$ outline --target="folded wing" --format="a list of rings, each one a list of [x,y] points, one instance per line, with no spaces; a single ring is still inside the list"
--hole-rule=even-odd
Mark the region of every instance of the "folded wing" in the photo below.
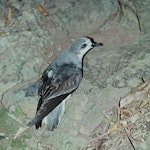
[[[47,115],[54,109],[69,95],[75,90],[76,90],[80,83],[82,79],[82,70],[73,65],[64,64],[63,66],[57,68],[59,68],[60,69],[56,69],[50,68],[44,72],[41,78],[41,82],[39,87],[38,94],[40,97],[39,102],[37,108],[37,112],[35,116],[27,125],[27,126],[31,126],[36,124],[36,128],[37,128],[41,127],[42,119]]]

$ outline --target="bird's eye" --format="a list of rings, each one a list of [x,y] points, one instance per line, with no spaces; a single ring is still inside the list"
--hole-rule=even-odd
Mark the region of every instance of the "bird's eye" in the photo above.
[[[87,45],[88,44],[83,44],[81,47],[82,49],[86,47]]]

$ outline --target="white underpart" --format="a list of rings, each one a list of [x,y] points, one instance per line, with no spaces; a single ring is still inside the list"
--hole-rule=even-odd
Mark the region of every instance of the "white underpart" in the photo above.
[[[53,122],[48,122],[53,120],[56,119],[57,115],[55,115],[59,112],[57,111],[61,111],[58,113],[60,114],[58,118],[58,125],[59,123],[60,122],[63,115],[65,111],[65,103],[67,99],[71,96],[71,94],[67,96],[55,109],[46,116],[43,120],[44,123],[48,125],[50,123],[52,124]]]

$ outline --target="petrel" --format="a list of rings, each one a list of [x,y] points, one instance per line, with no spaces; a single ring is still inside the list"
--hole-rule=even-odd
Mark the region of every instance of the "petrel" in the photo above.
[[[41,127],[42,125],[42,121],[47,115],[47,124],[48,130],[52,131],[54,129],[57,127],[61,119],[64,112],[66,99],[76,90],[81,82],[83,73],[82,70],[83,58],[86,53],[93,48],[97,46],[101,46],[104,44],[95,42],[92,38],[86,37],[81,37],[73,42],[70,47],[63,51],[47,68],[43,73],[40,79],[39,78],[39,83],[38,92],[39,100],[35,117],[26,125],[29,126],[29,127],[35,125],[37,129]]]

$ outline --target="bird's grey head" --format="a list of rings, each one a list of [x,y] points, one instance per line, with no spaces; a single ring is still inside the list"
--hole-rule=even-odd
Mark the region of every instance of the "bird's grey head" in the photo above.
[[[86,37],[82,37],[78,39],[73,42],[69,49],[69,51],[70,51],[78,56],[79,59],[82,59],[83,57],[88,51],[97,46],[101,46],[104,44],[95,42],[94,41],[92,38]]]

